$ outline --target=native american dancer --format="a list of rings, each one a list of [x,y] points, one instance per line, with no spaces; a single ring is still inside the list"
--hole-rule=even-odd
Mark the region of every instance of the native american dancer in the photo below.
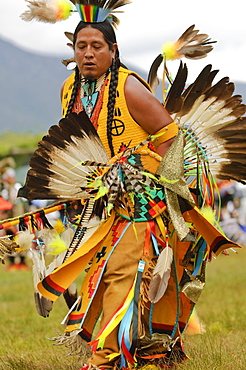
[[[241,153],[245,151],[245,109],[240,96],[233,96],[234,85],[224,78],[212,86],[216,73],[210,65],[206,66],[193,84],[186,88],[187,68],[182,62],[163,105],[154,96],[158,69],[163,60],[166,71],[166,57],[170,49],[157,57],[150,70],[148,83],[121,64],[113,24],[117,18],[112,14],[116,8],[130,2],[117,0],[101,1],[73,1],[82,19],[76,27],[74,34],[66,33],[74,50],[74,58],[63,63],[75,63],[75,70],[62,86],[62,101],[63,117],[58,125],[52,126],[40,143],[31,160],[26,183],[20,194],[30,199],[52,199],[68,204],[78,200],[81,204],[81,213],[70,244],[56,264],[46,270],[42,264],[42,279],[38,284],[36,294],[39,313],[46,317],[54,301],[63,294],[70,309],[64,321],[66,333],[56,340],[78,351],[89,343],[90,352],[82,368],[132,368],[150,364],[163,368],[182,362],[187,357],[183,351],[182,336],[204,286],[206,264],[212,257],[236,245],[224,236],[214,225],[213,201],[215,186],[214,177],[244,182],[246,165],[241,161]],[[206,34],[201,34],[191,26],[171,48],[172,57],[202,58],[212,50],[212,43]],[[21,16],[26,20],[36,19],[54,22],[57,16],[45,1],[29,1],[29,10]],[[84,274],[83,283],[78,295],[73,283],[80,273]],[[68,14],[70,10],[63,8],[63,13]]]

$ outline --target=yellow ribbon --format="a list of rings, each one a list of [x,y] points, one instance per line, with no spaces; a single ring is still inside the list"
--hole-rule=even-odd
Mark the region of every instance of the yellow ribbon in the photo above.
[[[108,323],[104,330],[96,336],[95,340],[91,343],[98,341],[97,348],[103,348],[106,337],[114,330],[121,321],[130,305],[130,304],[134,297],[134,293],[136,278],[135,278],[134,282],[122,306],[114,315]]]

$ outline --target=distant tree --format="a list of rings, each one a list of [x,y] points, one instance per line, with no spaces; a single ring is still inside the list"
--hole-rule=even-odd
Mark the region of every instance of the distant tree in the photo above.
[[[6,157],[10,156],[14,158],[17,167],[28,163],[29,159],[37,147],[38,143],[42,139],[43,134],[39,133],[40,134],[26,133],[24,134],[7,131],[0,134],[0,160]]]

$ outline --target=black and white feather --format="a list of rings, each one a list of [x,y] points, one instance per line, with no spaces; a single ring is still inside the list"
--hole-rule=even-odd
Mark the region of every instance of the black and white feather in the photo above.
[[[186,87],[187,71],[186,65],[181,62],[177,75],[170,90],[164,105],[183,132],[186,140],[185,154],[185,158],[189,158],[191,162],[196,162],[198,157],[208,164],[212,174],[218,179],[222,179],[233,180],[244,183],[246,182],[246,105],[242,103],[242,95],[234,95],[235,84],[231,82],[228,77],[223,78],[213,85],[213,81],[218,71],[212,69],[212,65],[207,65],[201,72],[195,81],[190,86]]]
[[[48,134],[40,141],[38,147],[30,161],[30,169],[28,172],[26,186],[29,190],[28,195],[28,199],[62,199],[66,200],[85,199],[92,197],[86,189],[88,184],[88,179],[97,168],[97,165],[85,166],[78,164],[87,161],[97,164],[99,159],[106,164],[109,158],[99,138],[97,133],[85,112],[81,112],[79,115],[72,113],[66,118],[62,119],[59,124],[51,127]]]

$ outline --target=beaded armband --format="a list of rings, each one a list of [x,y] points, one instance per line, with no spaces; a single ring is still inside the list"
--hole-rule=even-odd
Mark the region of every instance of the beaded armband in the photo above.
[[[160,144],[165,142],[172,138],[174,138],[177,134],[179,129],[177,124],[174,122],[172,122],[164,127],[158,131],[153,135],[152,135],[154,139],[152,143],[155,148],[156,150]]]

